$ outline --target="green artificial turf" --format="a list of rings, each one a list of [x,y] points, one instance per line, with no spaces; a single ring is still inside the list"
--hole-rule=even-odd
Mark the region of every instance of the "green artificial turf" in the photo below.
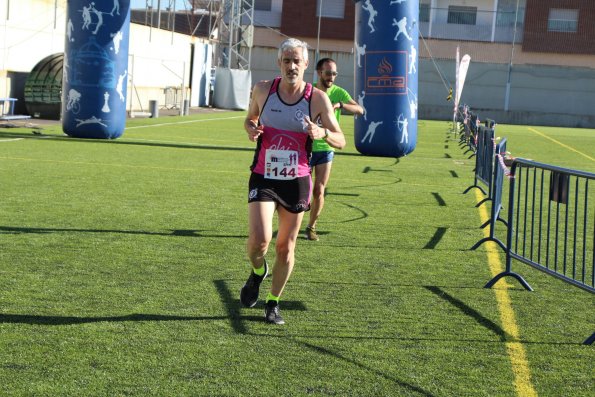
[[[494,289],[483,289],[491,275],[485,248],[468,251],[483,235],[475,193],[462,193],[473,181],[473,163],[446,121],[419,121],[416,151],[401,159],[360,156],[354,148],[352,118],[341,119],[349,146],[336,156],[323,214],[318,224],[320,242],[298,239],[295,269],[280,303],[287,325],[271,327],[262,321],[263,303],[252,309],[242,308],[237,297],[250,269],[244,252],[247,235],[247,184],[254,148],[242,128],[243,112],[215,112],[185,117],[129,120],[124,136],[114,141],[75,139],[63,136],[58,126],[48,126],[37,136],[27,127],[0,130],[0,395],[16,396],[516,396],[515,376],[506,344],[514,340],[501,320]],[[594,332],[594,295],[519,263],[514,264],[536,291],[528,292],[512,279],[508,290],[533,386],[540,396],[591,396],[595,394],[595,349],[581,343]],[[595,130],[497,125],[497,136],[508,138],[508,149],[514,156],[594,172]],[[274,248],[270,248],[269,262],[274,263]]]

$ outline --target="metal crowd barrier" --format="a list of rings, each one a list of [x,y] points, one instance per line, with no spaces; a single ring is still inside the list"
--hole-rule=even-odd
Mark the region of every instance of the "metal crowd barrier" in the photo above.
[[[464,195],[473,188],[478,188],[486,197],[475,206],[479,206],[485,202],[492,199],[492,181],[493,175],[494,149],[493,143],[495,138],[494,130],[483,126],[478,127],[477,139],[477,143],[474,183],[463,192]],[[488,191],[487,193],[477,182],[482,182],[487,187]]]
[[[510,176],[507,241],[506,246],[506,269],[490,280],[484,287],[491,288],[501,277],[512,276],[527,290],[533,290],[520,274],[512,271],[512,259],[515,259],[591,293],[595,293],[595,186],[595,173],[563,168],[524,159],[518,158],[513,161]],[[595,332],[583,343],[590,344],[595,341]]]
[[[464,114],[464,132],[461,137],[460,146],[467,146],[468,150],[464,154],[468,153],[469,151],[473,152],[469,158],[471,158],[476,154],[477,148],[477,136],[478,128],[477,124],[478,116],[467,108]]]
[[[492,204],[490,213],[490,217],[485,223],[481,225],[481,228],[490,227],[489,236],[484,238],[479,241],[472,247],[469,249],[474,250],[487,241],[492,241],[496,243],[506,252],[506,247],[502,241],[495,236],[495,227],[497,221],[501,221],[504,225],[508,226],[507,221],[500,217],[501,210],[503,209],[502,202],[502,193],[505,174],[509,173],[504,163],[504,157],[506,153],[507,142],[506,138],[502,138],[495,146],[495,154],[493,157],[493,168],[492,187],[490,191]]]

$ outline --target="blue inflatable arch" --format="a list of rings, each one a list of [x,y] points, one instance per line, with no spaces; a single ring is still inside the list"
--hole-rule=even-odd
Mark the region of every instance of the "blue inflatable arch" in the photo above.
[[[357,116],[355,122],[355,145],[360,154],[389,157],[402,157],[412,152],[416,146],[417,134],[418,81],[417,67],[418,57],[418,26],[419,0],[357,0],[356,7],[355,44],[356,48],[355,98],[365,111],[364,116]]]
[[[128,54],[130,23],[130,0],[69,0],[67,12],[62,100],[62,128],[67,135],[85,138],[116,138],[122,135],[125,127],[128,68]]]

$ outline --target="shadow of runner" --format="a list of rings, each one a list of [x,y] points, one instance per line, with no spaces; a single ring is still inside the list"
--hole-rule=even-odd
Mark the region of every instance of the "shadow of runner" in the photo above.
[[[264,322],[264,304],[261,299],[252,309],[256,309],[260,315],[243,316],[240,314],[240,310],[245,307],[239,302],[239,287],[235,294],[230,290],[225,280],[214,280],[215,287],[218,292],[227,312],[227,316],[225,318],[229,319],[232,327],[235,332],[241,334],[247,334],[248,332],[245,321],[251,321]],[[283,310],[292,310],[305,311],[306,309],[305,305],[299,301],[287,301],[283,300],[281,306]]]

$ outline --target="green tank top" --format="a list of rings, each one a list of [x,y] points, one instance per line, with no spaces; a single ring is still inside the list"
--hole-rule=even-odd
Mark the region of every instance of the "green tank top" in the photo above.
[[[333,105],[339,102],[347,103],[352,99],[349,93],[344,89],[338,86],[332,85],[326,92],[330,100]],[[312,152],[319,152],[334,151],[334,149],[323,139],[317,139],[313,141]],[[338,121],[340,121],[341,110],[340,108],[335,110],[335,116]]]

